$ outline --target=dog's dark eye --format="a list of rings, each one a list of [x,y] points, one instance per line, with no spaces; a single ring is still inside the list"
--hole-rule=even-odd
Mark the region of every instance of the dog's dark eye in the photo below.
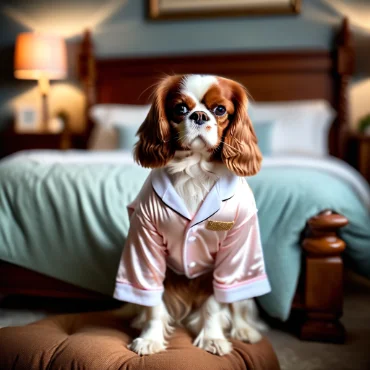
[[[174,112],[176,115],[181,116],[186,114],[190,111],[189,110],[186,104],[182,103],[178,104],[174,107]]]
[[[220,105],[219,105],[215,108],[214,112],[216,116],[223,116],[226,112],[226,108],[224,106]]]

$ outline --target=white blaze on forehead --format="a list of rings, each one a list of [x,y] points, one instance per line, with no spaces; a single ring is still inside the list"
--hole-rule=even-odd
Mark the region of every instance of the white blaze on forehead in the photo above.
[[[182,83],[183,88],[182,92],[196,98],[199,101],[201,101],[206,93],[212,85],[217,84],[218,82],[216,77],[209,75],[192,75],[185,77]]]

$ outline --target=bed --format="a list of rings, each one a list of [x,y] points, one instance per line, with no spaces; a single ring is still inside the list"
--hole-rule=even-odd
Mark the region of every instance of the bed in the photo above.
[[[349,136],[349,125],[347,117],[347,85],[353,69],[354,60],[348,23],[345,19],[332,51],[323,50],[203,55],[117,59],[95,59],[90,32],[84,33],[79,58],[79,72],[87,103],[86,112],[86,129],[82,136],[82,147],[88,147],[96,130],[96,120],[91,120],[91,111],[98,105],[110,104],[143,106],[148,104],[151,87],[163,73],[198,73],[223,75],[239,81],[247,87],[257,107],[259,103],[325,100],[336,112],[336,118],[330,127],[326,148],[331,157],[265,158],[261,174],[248,180],[255,194],[265,236],[264,249],[268,271],[272,278],[273,294],[262,297],[259,302],[269,315],[284,320],[295,318],[300,337],[307,340],[344,341],[345,331],[340,322],[343,303],[343,257],[361,273],[368,276],[370,235],[366,225],[369,221],[370,193],[367,184],[355,170],[345,163]],[[130,153],[123,151],[105,152],[91,151],[47,152],[21,152],[0,162],[0,294],[21,294],[105,300],[110,298],[119,257],[129,225],[125,207],[136,194],[149,172],[134,165]],[[269,183],[275,185],[267,188],[260,185]],[[305,192],[293,189],[315,189]],[[271,209],[275,214],[272,223]],[[283,193],[289,186],[291,191]]]

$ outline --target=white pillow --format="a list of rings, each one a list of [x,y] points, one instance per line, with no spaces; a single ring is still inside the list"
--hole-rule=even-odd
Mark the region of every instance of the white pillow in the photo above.
[[[272,136],[271,155],[297,155],[324,156],[328,154],[328,135],[330,126],[335,117],[335,112],[328,102],[324,100],[311,100],[307,101],[271,102],[266,103],[250,102],[248,109],[252,122],[259,122],[274,121]],[[118,136],[116,127],[133,125],[137,127],[143,122],[150,109],[150,105],[99,104],[91,107],[90,116],[95,124],[87,147],[92,150],[113,150],[118,148]]]
[[[113,104],[97,104],[91,108],[89,114],[94,123],[94,127],[88,142],[88,149],[93,150],[113,150],[118,148],[118,137],[116,127],[119,125],[131,126],[129,125],[139,126],[145,119],[150,109],[150,105],[135,105]]]
[[[326,100],[311,100],[309,101],[300,101],[278,102],[266,103],[250,102],[248,109],[252,122],[275,121],[272,134],[271,155],[297,155],[324,156],[328,154],[328,137],[329,129],[336,115],[334,110]]]

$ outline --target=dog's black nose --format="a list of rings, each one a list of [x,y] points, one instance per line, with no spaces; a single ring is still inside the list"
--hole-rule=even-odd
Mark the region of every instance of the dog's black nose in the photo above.
[[[208,121],[209,121],[209,119],[208,115],[204,112],[200,111],[196,111],[191,114],[189,118],[194,121],[195,124],[201,125]]]

